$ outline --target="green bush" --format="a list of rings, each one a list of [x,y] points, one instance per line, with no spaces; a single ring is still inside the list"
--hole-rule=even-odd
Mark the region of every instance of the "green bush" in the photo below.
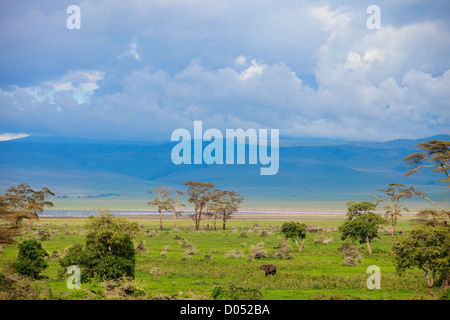
[[[48,267],[48,263],[45,261],[45,257],[49,256],[45,249],[43,248],[41,244],[35,240],[24,240],[19,246],[19,252],[15,261],[14,262],[14,270],[19,273],[23,275],[29,276],[33,278],[39,278],[40,273]]]
[[[106,211],[95,217],[89,217],[89,221],[86,227],[88,230],[85,246],[80,245],[76,245],[70,248],[68,254],[63,258],[59,260],[61,266],[65,268],[71,265],[76,265],[80,267],[82,274],[82,281],[97,276],[102,280],[118,279],[124,276],[134,278],[136,257],[135,259],[136,252],[134,244],[134,239],[140,230],[138,223],[131,223],[123,218],[117,218]]]
[[[135,266],[135,258],[131,259],[124,257],[113,255],[108,255],[101,259],[97,259],[96,270],[96,274],[102,279],[110,280],[111,279],[118,279],[124,276],[134,278]]]
[[[66,269],[72,265],[78,265],[81,269],[81,281],[84,282],[91,278],[95,275],[95,267],[96,263],[94,259],[94,256],[91,251],[85,250],[81,244],[76,244],[70,248],[67,253],[63,258],[59,259],[59,262],[62,267]],[[66,273],[64,269],[62,273]]]

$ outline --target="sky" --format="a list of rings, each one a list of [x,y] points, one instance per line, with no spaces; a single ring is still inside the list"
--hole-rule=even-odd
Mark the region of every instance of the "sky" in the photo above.
[[[193,121],[203,121],[203,128],[232,129],[279,129],[282,137],[377,141],[421,138],[450,132],[450,1],[372,1],[175,0],[135,0],[37,1],[20,0],[0,2],[0,141],[28,135],[58,135],[88,138],[146,140],[169,140],[173,129],[184,128],[193,131]],[[66,23],[71,14],[66,11],[71,4],[80,7],[80,29],[69,29]],[[371,4],[380,7],[380,29],[368,29],[367,20],[372,16],[366,10]]]

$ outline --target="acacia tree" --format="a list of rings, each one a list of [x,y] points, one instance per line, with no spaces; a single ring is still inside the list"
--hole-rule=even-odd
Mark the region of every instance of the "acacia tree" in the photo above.
[[[387,223],[386,219],[371,211],[376,209],[376,204],[369,201],[362,201],[358,203],[351,201],[347,203],[348,207],[347,218],[343,225],[339,226],[339,230],[342,234],[342,240],[349,238],[353,240],[358,240],[361,244],[366,243],[368,248],[369,254],[372,254],[370,243],[373,239],[378,238],[378,230],[379,226]]]
[[[300,252],[302,251],[303,245],[306,238],[306,230],[307,226],[305,224],[297,222],[287,222],[282,225],[281,229],[281,233],[284,235],[286,239],[290,239],[296,244],[299,251]],[[299,239],[302,242],[298,243]]]
[[[404,158],[404,161],[408,161],[408,166],[412,168],[404,174],[408,176],[416,172],[421,172],[420,168],[432,168],[434,172],[443,172],[446,178],[440,181],[447,183],[450,188],[450,141],[431,140],[423,143],[418,144],[419,149],[421,149],[424,151],[410,154],[410,155]]]
[[[446,183],[448,188],[450,185],[450,141],[432,140],[416,145],[423,151],[411,154],[403,159],[408,162],[408,167],[412,168],[404,174],[408,176],[414,173],[422,173],[421,168],[432,168],[432,172],[439,172],[444,174],[445,179],[439,181]],[[438,210],[425,210],[419,211],[419,221],[425,221],[429,216],[435,221],[442,221],[443,224],[447,224],[447,220],[450,219],[450,211],[445,209],[416,188],[414,194],[432,203]]]
[[[440,226],[425,226],[421,225],[412,230],[410,234],[404,237],[400,237],[396,238],[393,247],[394,257],[397,271],[400,275],[404,274],[406,270],[414,267],[418,267],[423,271],[426,278],[429,291],[430,299],[433,299],[433,287],[437,273],[443,274],[443,279],[448,279],[448,274],[450,267],[450,233],[449,228]]]
[[[188,202],[194,205],[194,214],[189,215],[194,221],[195,227],[195,231],[199,231],[200,224],[206,209],[207,205],[211,198],[211,191],[214,187],[214,183],[207,183],[196,181],[187,181],[183,183],[189,188],[187,193],[189,197]]]
[[[177,209],[184,206],[185,205],[180,202],[180,198],[184,193],[178,190],[175,190],[167,193],[168,201],[170,211],[172,212],[174,225],[174,230],[178,229],[177,228],[176,223],[176,217],[180,216],[184,212]]]
[[[232,218],[232,216],[238,209],[240,204],[243,200],[243,197],[239,193],[232,191],[223,191],[219,202],[219,206],[218,210],[223,223],[222,227],[225,231],[227,221]]]
[[[47,188],[43,188],[38,191],[33,190],[28,184],[18,184],[20,185],[10,187],[5,195],[8,206],[15,212],[16,222],[16,226],[23,219],[25,218],[30,220],[30,230],[32,229],[33,219],[39,219],[38,215],[42,213],[46,207],[53,207],[53,203],[51,201],[47,201],[46,198],[51,195],[54,196],[54,193]]]
[[[205,210],[205,215],[208,219],[212,219],[213,221],[213,230],[217,230],[216,223],[217,225],[217,220],[220,216],[220,211],[222,203],[222,196],[224,195],[224,191],[223,191],[219,189],[215,189],[210,192],[210,196],[209,200],[206,205]]]
[[[12,209],[10,205],[10,198],[4,195],[0,195],[0,219],[2,222],[0,226],[0,243],[14,243],[13,237],[20,231],[20,226],[17,221],[18,221],[25,217],[24,213],[18,212]]]
[[[383,194],[383,196],[377,195],[375,197],[376,201],[377,199],[376,206],[381,202],[385,204],[386,216],[388,216],[391,223],[391,235],[395,235],[395,229],[398,217],[401,216],[400,212],[404,211],[409,212],[408,208],[404,206],[404,203],[415,194],[413,187],[405,188],[403,184],[396,183],[388,184],[388,188],[384,190],[383,189],[379,189]]]
[[[172,209],[172,202],[169,196],[169,193],[171,189],[171,187],[160,186],[153,189],[151,191],[155,198],[154,200],[148,202],[148,206],[153,206],[157,208],[159,212],[160,220],[160,230],[164,229],[163,228],[162,221],[162,211],[168,211]]]

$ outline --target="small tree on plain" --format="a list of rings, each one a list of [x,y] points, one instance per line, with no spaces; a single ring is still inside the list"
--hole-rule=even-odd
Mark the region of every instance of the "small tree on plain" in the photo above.
[[[450,267],[450,228],[441,226],[425,226],[421,225],[412,230],[410,234],[404,237],[400,237],[396,238],[393,247],[394,259],[397,271],[402,276],[407,269],[417,267],[423,271],[426,278],[429,291],[430,299],[434,299],[433,292],[433,287],[436,276],[440,272],[447,280]]]
[[[188,201],[189,203],[193,204],[194,208],[194,213],[189,216],[194,220],[195,231],[198,231],[200,227],[200,222],[202,221],[207,205],[211,198],[211,190],[216,186],[212,183],[207,183],[196,181],[187,181],[182,184],[187,185],[188,189],[187,195],[189,196]]]
[[[232,191],[221,191],[219,198],[217,201],[217,205],[216,209],[218,213],[218,215],[222,220],[222,229],[225,230],[227,221],[232,218],[233,214],[238,211],[240,203],[243,201],[243,197],[239,193]]]
[[[302,251],[303,245],[306,238],[306,231],[307,227],[305,224],[297,222],[287,222],[282,225],[281,229],[281,233],[285,236],[286,239],[290,239],[296,244],[299,251],[300,252]],[[300,245],[299,243],[300,240]]]
[[[178,209],[185,206],[181,203],[180,198],[184,193],[178,190],[174,190],[169,192],[168,192],[167,196],[168,200],[168,208],[172,213],[173,217],[174,229],[175,231],[177,228],[176,223],[176,219],[177,217],[182,215],[183,211],[182,211]]]
[[[155,197],[155,199],[149,202],[148,203],[149,206],[153,206],[157,208],[159,212],[160,220],[160,230],[164,229],[163,228],[162,221],[162,211],[168,211],[172,209],[173,207],[173,203],[171,198],[170,200],[169,194],[171,187],[160,186],[151,190],[152,193]]]
[[[106,210],[100,210],[99,215],[89,217],[89,221],[86,225],[87,233],[85,246],[80,245],[76,245],[70,248],[66,256],[59,260],[60,265],[65,268],[71,265],[78,265],[82,270],[82,279],[90,278],[97,275],[102,279],[118,279],[125,276],[134,278],[136,255],[134,240],[139,234],[140,230],[138,223],[128,221],[124,218],[119,217],[115,217]]]
[[[361,243],[366,243],[368,248],[369,254],[372,254],[370,243],[373,239],[378,238],[378,227],[387,223],[387,220],[370,210],[375,210],[377,204],[367,201],[362,201],[358,203],[351,201],[348,204],[348,209],[347,218],[343,225],[339,226],[339,230],[342,234],[342,240],[349,238],[353,240],[357,240]]]

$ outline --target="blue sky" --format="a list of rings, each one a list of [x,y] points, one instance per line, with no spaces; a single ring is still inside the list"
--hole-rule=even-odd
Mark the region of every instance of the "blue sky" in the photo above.
[[[0,141],[21,134],[53,134],[93,138],[147,140],[170,139],[171,132],[178,127],[192,130],[193,120],[202,120],[205,128],[280,128],[280,135],[299,138],[311,138],[382,141],[400,138],[415,138],[450,132],[450,3],[446,1],[313,1],[155,0],[145,1],[92,0],[88,1],[2,1],[0,8]],[[67,6],[77,4],[81,11],[81,30],[70,30],[66,28]],[[366,8],[372,4],[379,5],[381,12],[381,29],[368,30]]]

